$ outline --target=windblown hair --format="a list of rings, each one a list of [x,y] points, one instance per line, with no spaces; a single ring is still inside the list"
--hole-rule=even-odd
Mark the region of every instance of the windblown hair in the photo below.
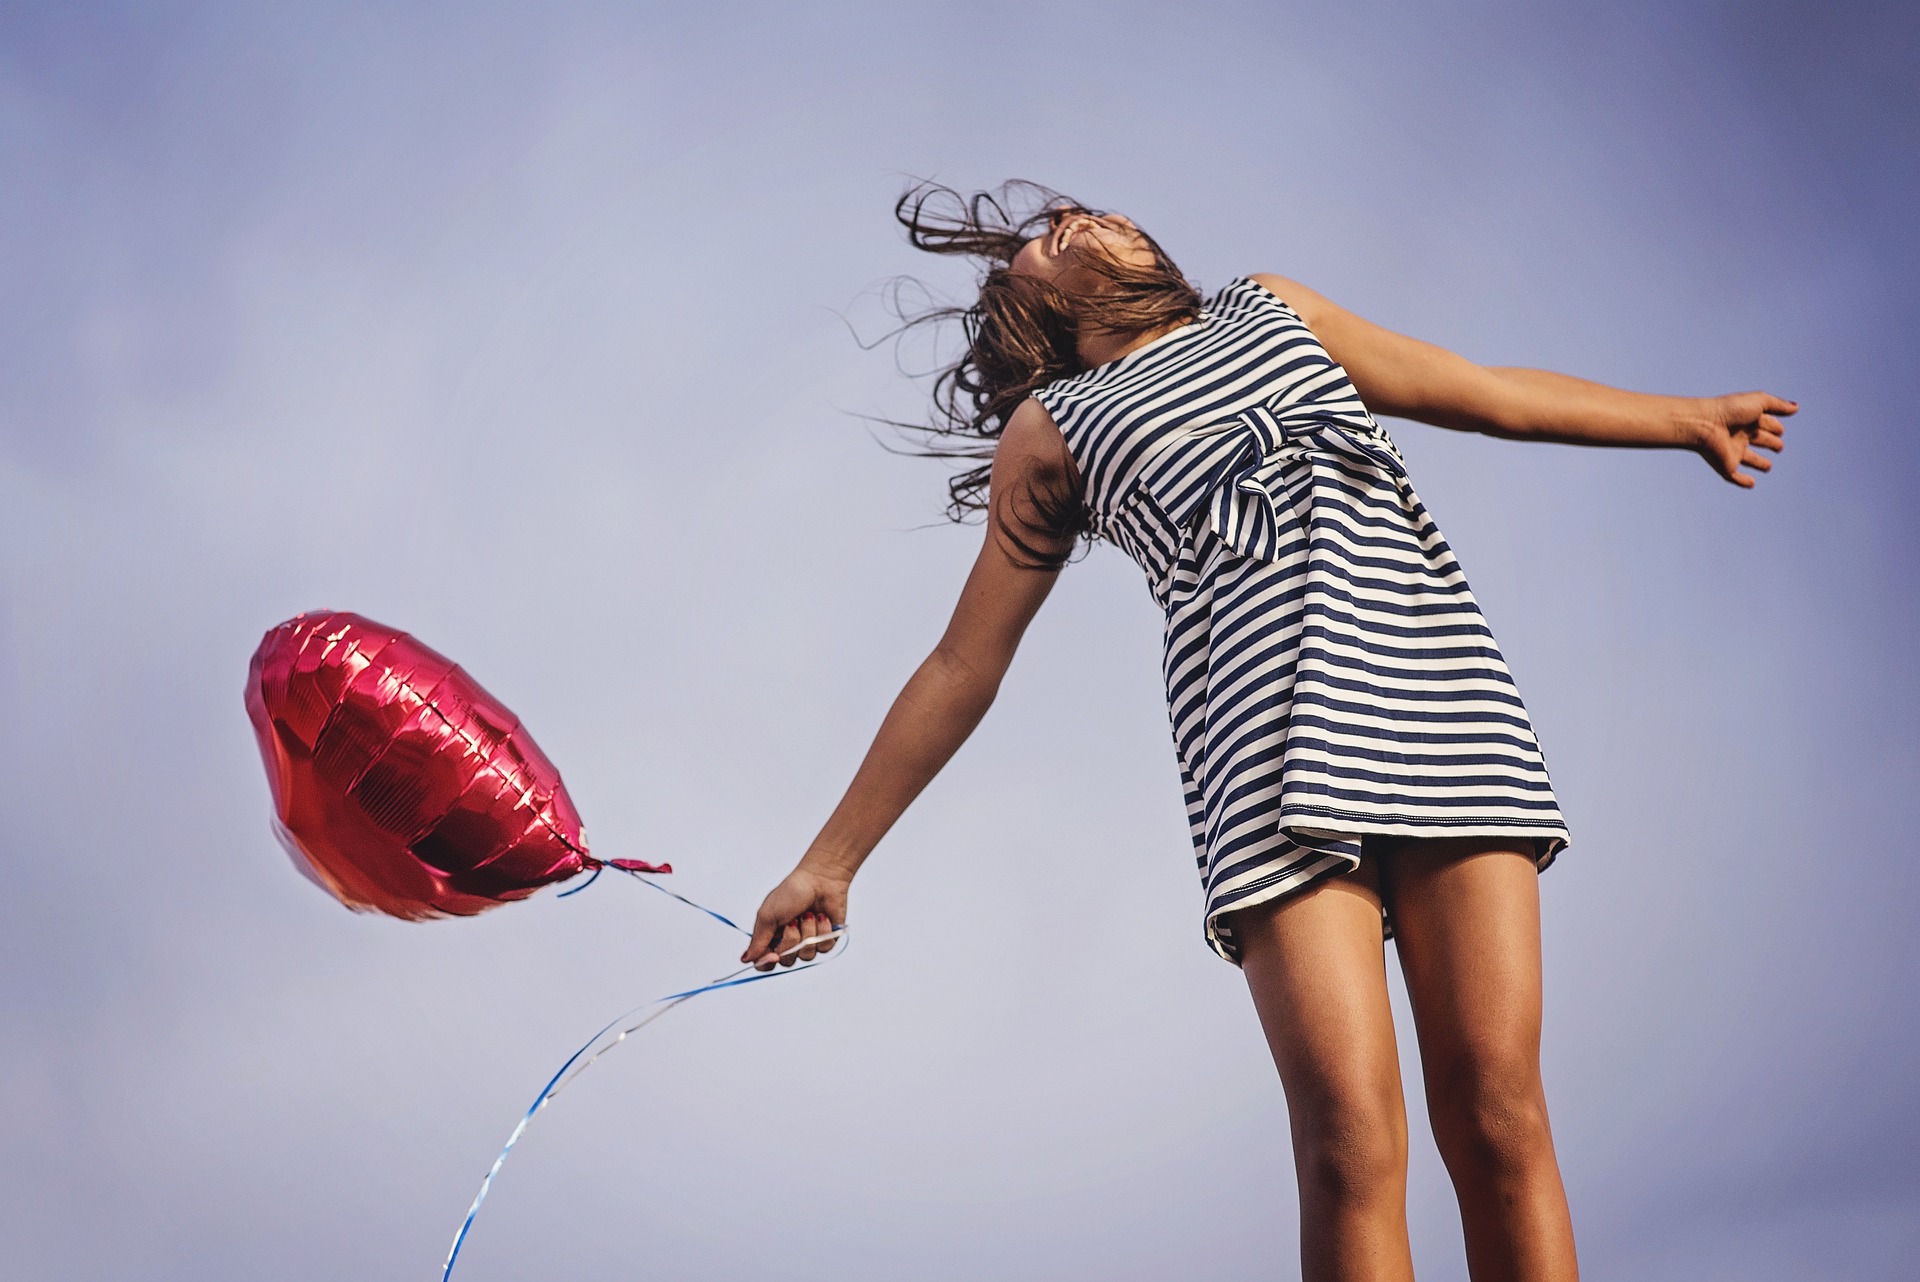
[[[983,268],[977,300],[969,307],[935,305],[901,317],[903,331],[958,320],[967,345],[964,353],[934,377],[932,423],[896,425],[922,437],[921,455],[974,462],[949,480],[948,518],[959,521],[981,513],[993,520],[1024,563],[1034,568],[1058,568],[1069,556],[1035,544],[1089,535],[1085,506],[1065,458],[1057,476],[996,504],[989,487],[993,449],[1013,413],[1035,389],[1085,370],[1076,348],[1081,333],[1100,331],[1131,338],[1198,319],[1201,295],[1149,236],[1154,264],[1142,267],[1097,251],[1080,260],[1102,280],[1098,292],[1071,295],[1046,281],[1009,269],[1019,249],[1069,216],[1102,213],[1038,184],[1017,180],[971,196],[927,181],[909,188],[896,203],[895,215],[915,247],[931,253],[969,257]]]

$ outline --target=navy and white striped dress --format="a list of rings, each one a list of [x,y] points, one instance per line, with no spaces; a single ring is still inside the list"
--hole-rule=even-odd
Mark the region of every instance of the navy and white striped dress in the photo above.
[[[1143,567],[1166,620],[1164,675],[1191,830],[1205,893],[1205,935],[1217,953],[1237,963],[1239,950],[1223,914],[1295,892],[1359,865],[1365,835],[1530,837],[1544,869],[1568,838],[1528,714],[1454,555],[1410,485],[1399,450],[1363,405],[1349,379],[1292,309],[1259,283],[1243,277],[1209,300],[1199,319],[1111,362],[1037,390],[1080,469],[1094,534],[1122,547]]]

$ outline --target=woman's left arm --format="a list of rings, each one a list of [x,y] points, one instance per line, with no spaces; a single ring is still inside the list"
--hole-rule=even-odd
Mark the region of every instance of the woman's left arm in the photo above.
[[[1445,349],[1383,329],[1295,282],[1268,274],[1252,277],[1290,305],[1348,373],[1363,401],[1375,412],[1500,437],[1605,446],[1689,449],[1702,455],[1727,481],[1750,489],[1756,481],[1749,471],[1767,473],[1773,464],[1757,450],[1781,451],[1785,418],[1798,410],[1795,402],[1760,391],[1703,398],[1661,396],[1621,390],[1550,371],[1481,366]]]

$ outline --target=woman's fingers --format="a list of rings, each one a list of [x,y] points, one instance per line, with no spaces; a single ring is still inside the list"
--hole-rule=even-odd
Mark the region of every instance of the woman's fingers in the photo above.
[[[1785,427],[1780,416],[1792,415],[1798,404],[1767,393],[1753,392],[1725,398],[1725,437],[1714,440],[1706,452],[1715,469],[1729,482],[1743,488],[1753,488],[1757,482],[1754,473],[1765,474],[1772,470],[1773,462],[1758,452],[1780,453],[1783,448]]]
[[[1739,455],[1743,445],[1737,435],[1730,433],[1723,439],[1715,440],[1705,454],[1712,467],[1724,478],[1731,481],[1738,477]]]
[[[827,938],[836,929],[828,915],[815,911],[810,911],[784,924],[757,923],[753,939],[741,960],[752,964],[761,971],[768,971],[776,966],[789,967],[798,962],[809,962],[831,950],[836,940]]]
[[[752,952],[752,960],[758,970],[767,971],[783,961],[782,953],[791,945],[794,928],[791,922],[778,924],[774,926],[764,947],[756,949]]]
[[[1766,414],[1789,416],[1797,412],[1797,402],[1769,393],[1756,391],[1727,397],[1726,401],[1744,421],[1750,422],[1759,415]]]
[[[778,924],[765,927],[757,927],[754,939],[750,943],[747,953],[743,959],[764,970],[769,968],[768,957],[776,948],[781,928]]]
[[[755,925],[749,943],[740,957],[741,963],[757,962],[769,949],[777,928],[776,924],[766,920],[763,909],[762,915],[756,917]]]

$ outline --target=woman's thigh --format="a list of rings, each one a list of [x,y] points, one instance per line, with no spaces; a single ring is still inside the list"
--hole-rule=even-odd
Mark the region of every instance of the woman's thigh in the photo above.
[[[1330,880],[1310,890],[1235,914],[1234,930],[1242,945],[1242,966],[1287,1095],[1296,1138],[1320,1129],[1387,1128],[1404,1149],[1404,1116],[1395,1039],[1387,988],[1379,893],[1372,869],[1364,866],[1357,873]]]
[[[1382,885],[1413,1010],[1429,1094],[1437,1104],[1471,1107],[1488,1102],[1486,1096],[1527,1094],[1537,1087],[1542,1000],[1538,879],[1531,844],[1517,838],[1395,842],[1380,858]]]

